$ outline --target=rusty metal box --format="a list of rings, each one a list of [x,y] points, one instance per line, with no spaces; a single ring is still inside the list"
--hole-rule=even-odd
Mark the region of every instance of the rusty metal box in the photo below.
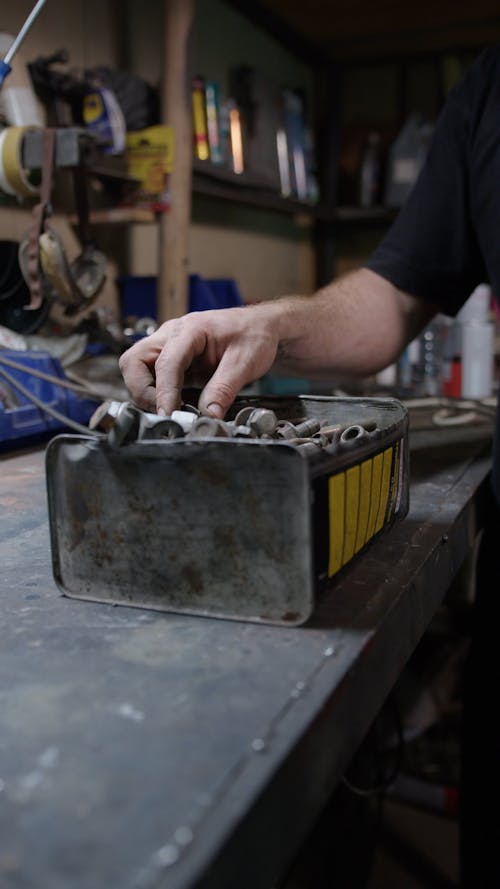
[[[408,421],[406,409],[397,399],[309,396],[237,399],[235,410],[252,403],[272,408],[279,417],[314,416],[331,423],[364,424],[372,431],[354,447],[310,459],[288,442],[212,438],[202,441],[183,439],[134,442],[114,449],[107,440],[83,435],[60,435],[51,440],[45,452],[53,573],[61,592],[70,597],[184,613],[284,625],[302,625],[312,614],[316,599],[342,569],[378,535],[408,512]]]

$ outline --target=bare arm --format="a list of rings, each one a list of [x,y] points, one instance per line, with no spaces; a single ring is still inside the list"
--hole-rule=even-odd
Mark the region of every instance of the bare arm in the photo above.
[[[439,309],[398,289],[385,279],[366,269],[359,269],[334,282],[310,297],[290,297],[240,308],[192,313],[165,323],[154,334],[139,342],[121,356],[120,365],[126,385],[137,404],[146,409],[169,413],[179,405],[186,374],[196,372],[208,381],[200,397],[199,405],[203,412],[222,417],[243,386],[259,378],[273,367],[301,376],[370,375],[392,363]]]

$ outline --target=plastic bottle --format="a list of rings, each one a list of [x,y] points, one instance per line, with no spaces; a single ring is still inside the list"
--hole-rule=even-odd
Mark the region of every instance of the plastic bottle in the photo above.
[[[380,134],[373,130],[368,137],[368,142],[364,152],[361,166],[360,179],[360,194],[359,198],[361,207],[371,207],[377,204],[379,200],[380,192],[381,161],[380,150]]]
[[[489,319],[492,294],[491,287],[487,284],[480,284],[473,292],[456,317],[461,331],[461,395],[465,398],[484,398],[491,395],[493,388],[494,362],[494,326]]]

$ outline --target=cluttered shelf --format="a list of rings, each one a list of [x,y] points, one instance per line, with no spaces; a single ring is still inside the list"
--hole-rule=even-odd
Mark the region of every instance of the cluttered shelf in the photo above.
[[[230,170],[218,167],[207,161],[201,161],[195,158],[193,162],[193,193],[228,201],[255,206],[286,214],[299,214],[329,222],[372,224],[389,224],[395,217],[398,209],[380,204],[368,207],[352,206],[331,206],[321,200],[317,202],[299,200],[285,196],[262,186],[258,180],[246,173],[236,174]]]
[[[313,202],[300,200],[285,196],[276,191],[262,185],[258,178],[246,172],[238,174],[229,169],[218,167],[208,161],[199,160],[195,158],[193,162],[193,174],[192,185],[193,193],[227,201],[254,206],[286,214],[304,213],[313,216],[317,214],[319,208]]]

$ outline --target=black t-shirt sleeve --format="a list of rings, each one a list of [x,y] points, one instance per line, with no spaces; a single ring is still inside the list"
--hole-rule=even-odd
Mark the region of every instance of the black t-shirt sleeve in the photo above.
[[[426,160],[414,187],[395,221],[378,247],[364,265],[389,280],[396,286],[414,295],[435,303],[447,314],[454,315],[472,292],[476,285],[487,279],[472,220],[470,201],[470,156],[472,141],[473,104],[478,94],[478,81],[482,77],[478,64],[450,94],[438,119]]]

